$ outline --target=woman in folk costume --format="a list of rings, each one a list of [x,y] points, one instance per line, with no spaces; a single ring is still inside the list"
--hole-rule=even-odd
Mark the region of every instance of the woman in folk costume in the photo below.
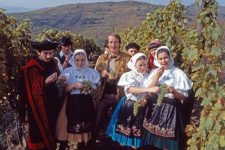
[[[117,106],[116,110],[115,110],[108,128],[106,132],[106,134],[112,137],[112,140],[116,141],[120,143],[120,145],[128,146],[132,146],[134,148],[140,147],[142,145],[141,136],[141,131],[143,118],[143,114],[142,109],[144,108],[140,108],[139,111],[135,117],[133,112],[134,108],[134,103],[139,100],[142,100],[142,104],[146,101],[146,97],[148,92],[159,92],[159,87],[145,88],[149,85],[146,85],[148,77],[149,74],[145,72],[147,67],[147,57],[142,53],[137,53],[132,57],[128,63],[128,68],[132,70],[131,71],[123,74],[120,79],[118,83],[118,85],[124,87],[125,95],[127,96],[122,99],[121,100]]]
[[[90,85],[93,90],[97,89],[97,85],[100,81],[99,73],[95,70],[87,67],[88,63],[86,52],[82,49],[75,50],[73,55],[69,62],[73,67],[66,68],[61,74],[61,76],[66,76],[67,80],[66,83],[65,92],[69,94],[63,105],[58,119],[57,125],[56,138],[61,141],[66,141],[78,143],[82,142],[87,143],[91,138],[91,132],[94,126],[95,118],[95,110],[93,101],[91,95],[86,89],[84,81],[90,81],[92,85]]]
[[[150,101],[148,109],[144,119],[143,128],[143,139],[146,144],[153,145],[157,147],[162,149],[177,150],[181,149],[183,144],[185,144],[181,142],[185,141],[185,137],[184,128],[181,115],[181,101],[188,97],[188,90],[192,89],[193,83],[182,70],[179,69],[174,66],[174,61],[171,54],[169,48],[165,46],[162,46],[157,49],[155,57],[156,59],[155,65],[160,68],[155,69],[150,73],[149,78],[150,83],[149,87],[154,86],[159,86],[163,84],[167,85],[168,92],[164,95],[163,100],[161,105],[157,103],[158,96],[154,94],[150,96]],[[164,71],[159,71],[162,67]]]

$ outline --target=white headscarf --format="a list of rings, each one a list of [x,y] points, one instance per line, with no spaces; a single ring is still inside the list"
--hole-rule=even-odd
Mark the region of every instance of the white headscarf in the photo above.
[[[136,67],[135,65],[138,58],[142,56],[146,57],[146,61],[147,59],[147,58],[145,54],[141,53],[138,53],[133,56],[131,58],[127,65],[128,65],[128,68],[132,70],[134,72],[139,76],[142,78],[143,78],[143,74],[145,73],[141,73],[137,72]]]
[[[160,68],[161,66],[159,62],[158,61],[158,57],[157,59],[158,53],[158,52],[160,49],[164,49],[168,51],[170,56],[170,63],[168,69],[172,67],[174,63],[174,61],[172,57],[172,55],[168,47],[166,46],[163,46],[159,47],[156,51],[154,65]]]
[[[69,61],[69,65],[70,64],[77,69],[78,69],[82,69],[77,67],[78,66],[76,66],[74,58],[77,53],[83,53],[85,55],[86,59],[85,62],[86,60],[84,67],[84,68],[81,68],[83,69],[85,69],[88,65],[89,64],[88,61],[87,56],[85,50],[81,49],[76,49],[73,54],[73,55]]]

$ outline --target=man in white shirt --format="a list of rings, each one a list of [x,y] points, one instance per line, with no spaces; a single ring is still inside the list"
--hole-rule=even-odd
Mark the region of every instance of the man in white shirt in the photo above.
[[[61,51],[55,58],[56,58],[58,62],[58,66],[61,72],[66,68],[68,67],[72,67],[71,66],[68,62],[73,54],[73,51],[72,53],[71,48],[73,43],[70,39],[70,36],[66,35],[68,36],[63,36],[60,41]]]

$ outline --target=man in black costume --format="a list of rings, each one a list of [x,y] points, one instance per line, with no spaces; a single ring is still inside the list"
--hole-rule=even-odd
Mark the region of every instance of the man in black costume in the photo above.
[[[73,51],[72,53],[71,48],[73,43],[70,38],[70,36],[66,35],[68,36],[63,36],[60,41],[60,45],[61,49],[60,53],[54,58],[56,58],[58,62],[58,66],[61,72],[66,68],[68,67],[72,67],[71,66],[68,62],[73,54]]]
[[[56,86],[56,81],[60,73],[57,63],[57,60],[53,58],[53,50],[58,46],[59,42],[53,42],[46,40],[40,42],[32,42],[31,45],[33,48],[37,50],[38,56],[30,60],[21,70],[19,81],[19,118],[21,123],[25,122],[25,117],[27,112],[28,117],[29,129],[27,141],[27,145],[26,149],[31,149],[51,150],[55,150],[55,142],[54,137],[55,127],[57,119],[60,106],[60,101],[58,95],[58,90]]]

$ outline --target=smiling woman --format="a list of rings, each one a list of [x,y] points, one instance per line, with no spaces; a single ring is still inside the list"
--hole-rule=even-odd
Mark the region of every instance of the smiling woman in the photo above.
[[[164,49],[160,49],[157,54],[158,61],[162,68],[163,66],[164,69],[168,69],[168,68],[170,64],[170,55],[168,51]]]

